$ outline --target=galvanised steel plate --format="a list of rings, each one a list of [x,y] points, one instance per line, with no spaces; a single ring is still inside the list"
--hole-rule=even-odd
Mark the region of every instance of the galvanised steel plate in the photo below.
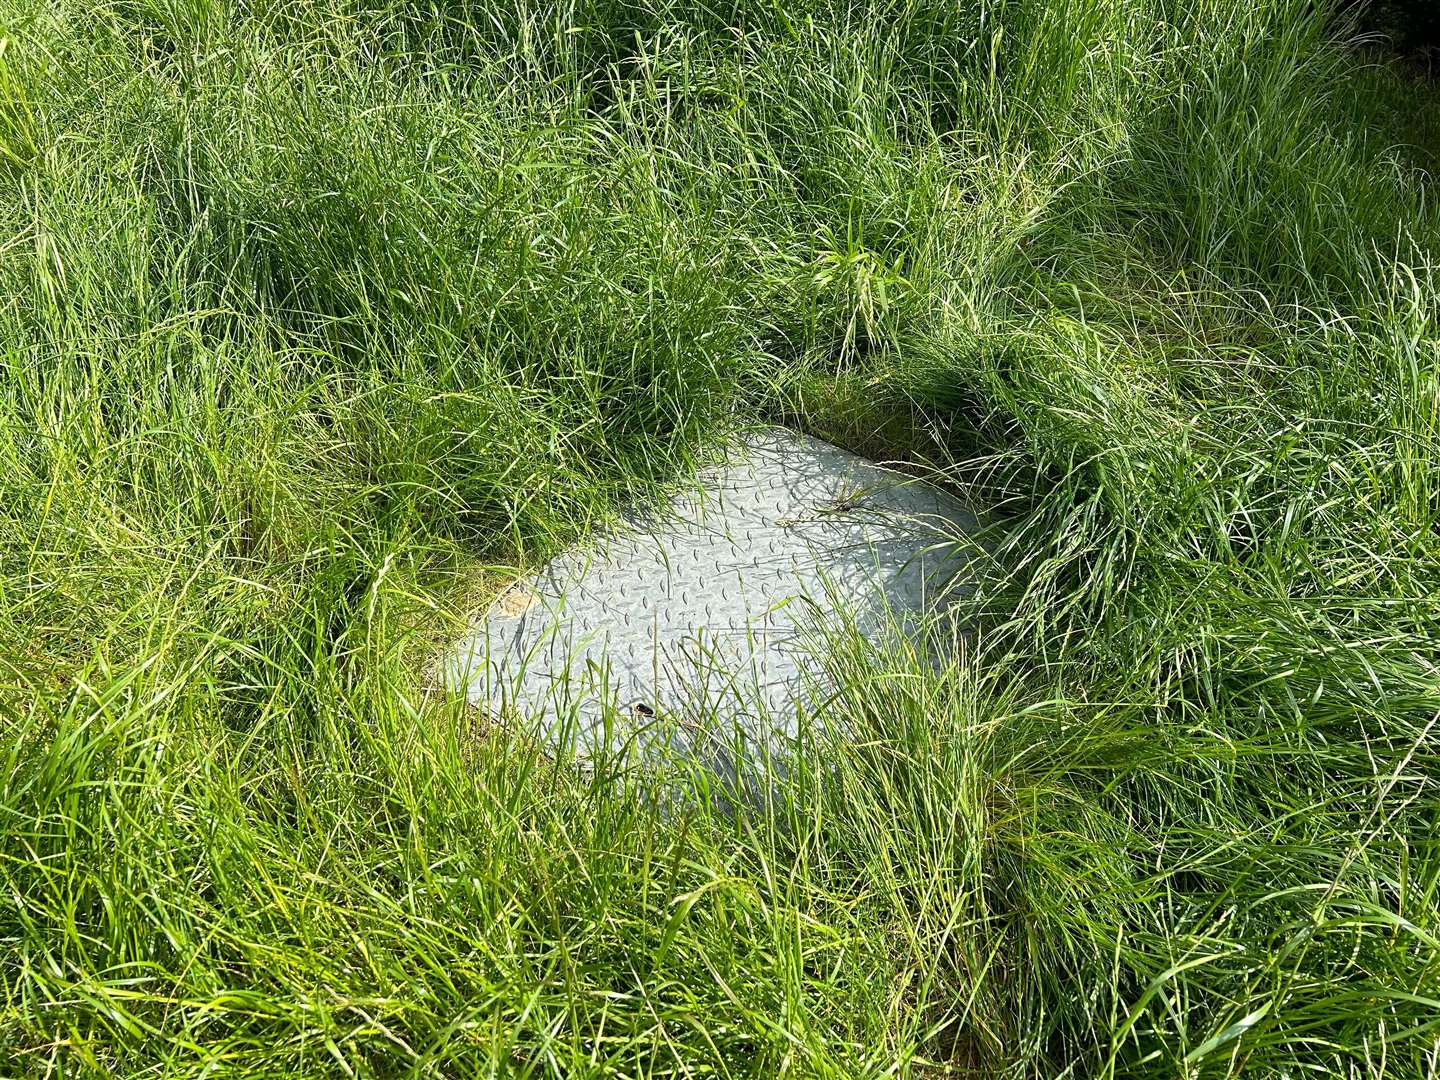
[[[572,551],[500,595],[443,667],[445,682],[464,689],[472,703],[500,717],[518,714],[533,721],[546,739],[571,741],[580,754],[636,735],[695,745],[700,730],[711,740],[763,742],[776,733],[794,733],[799,715],[823,684],[813,650],[817,629],[838,612],[869,636],[915,623],[915,616],[949,596],[968,557],[976,519],[949,494],[815,439],[774,427],[752,434],[725,463],[702,473],[700,489],[645,521],[634,521],[590,549]]]

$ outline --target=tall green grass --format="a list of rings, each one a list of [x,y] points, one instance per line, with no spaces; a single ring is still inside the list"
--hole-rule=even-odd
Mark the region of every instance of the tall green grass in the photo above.
[[[1308,0],[894,0],[692,3],[322,0],[2,0],[0,46],[0,1073],[21,1076],[1425,1076],[1440,1073],[1440,610],[1440,371],[1433,89],[1346,45],[1347,25]],[[578,769],[428,684],[435,651],[498,584],[685,477],[735,423],[775,418],[933,471],[997,522],[963,641],[939,657],[834,631],[825,730],[803,740],[771,797],[738,810],[714,779],[621,756]]]

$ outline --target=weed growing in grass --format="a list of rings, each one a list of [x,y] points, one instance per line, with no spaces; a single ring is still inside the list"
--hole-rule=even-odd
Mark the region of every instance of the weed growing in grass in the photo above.
[[[850,4],[251,2],[0,2],[0,836],[0,1064],[12,1075],[1426,1076],[1440,1072],[1440,864],[1435,725],[1440,712],[1440,386],[1429,85],[1344,44],[1345,26],[1309,0],[915,0]],[[732,421],[763,415],[926,464],[997,520],[993,562],[971,600],[972,641],[939,657],[834,632],[825,731],[802,743],[770,802],[741,812],[707,781],[621,757],[579,770],[424,686],[436,643],[459,627],[475,583],[537,561],[687,475]]]

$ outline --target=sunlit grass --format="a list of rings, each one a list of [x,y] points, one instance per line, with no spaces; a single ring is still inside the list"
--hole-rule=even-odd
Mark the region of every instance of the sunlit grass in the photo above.
[[[1440,378],[1429,86],[1337,42],[1346,28],[1301,0],[1015,0],[840,4],[561,4],[0,0],[0,1072],[24,1076],[1426,1076],[1440,1072],[1440,814],[1435,753],[1440,702]],[[992,549],[953,648],[871,647],[838,625],[824,650],[838,689],[775,783],[749,774],[740,793],[695,770],[621,753],[581,768],[432,686],[435,653],[499,584],[687,477],[734,423],[776,419],[927,470],[985,510]]]

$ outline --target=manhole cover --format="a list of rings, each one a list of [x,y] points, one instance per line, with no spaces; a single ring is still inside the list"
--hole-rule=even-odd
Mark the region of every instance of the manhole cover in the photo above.
[[[949,595],[968,556],[965,535],[975,531],[976,518],[945,492],[871,463],[819,440],[774,428],[752,435],[727,462],[702,474],[700,490],[643,521],[635,521],[589,550],[573,551],[502,593],[445,665],[445,676],[478,706],[497,714],[532,717],[547,738],[574,738],[581,754],[605,741],[615,745],[644,728],[684,733],[705,730],[723,739],[736,734],[755,741],[776,731],[792,733],[819,675],[812,651],[814,628],[840,611],[868,636],[908,622]]]

